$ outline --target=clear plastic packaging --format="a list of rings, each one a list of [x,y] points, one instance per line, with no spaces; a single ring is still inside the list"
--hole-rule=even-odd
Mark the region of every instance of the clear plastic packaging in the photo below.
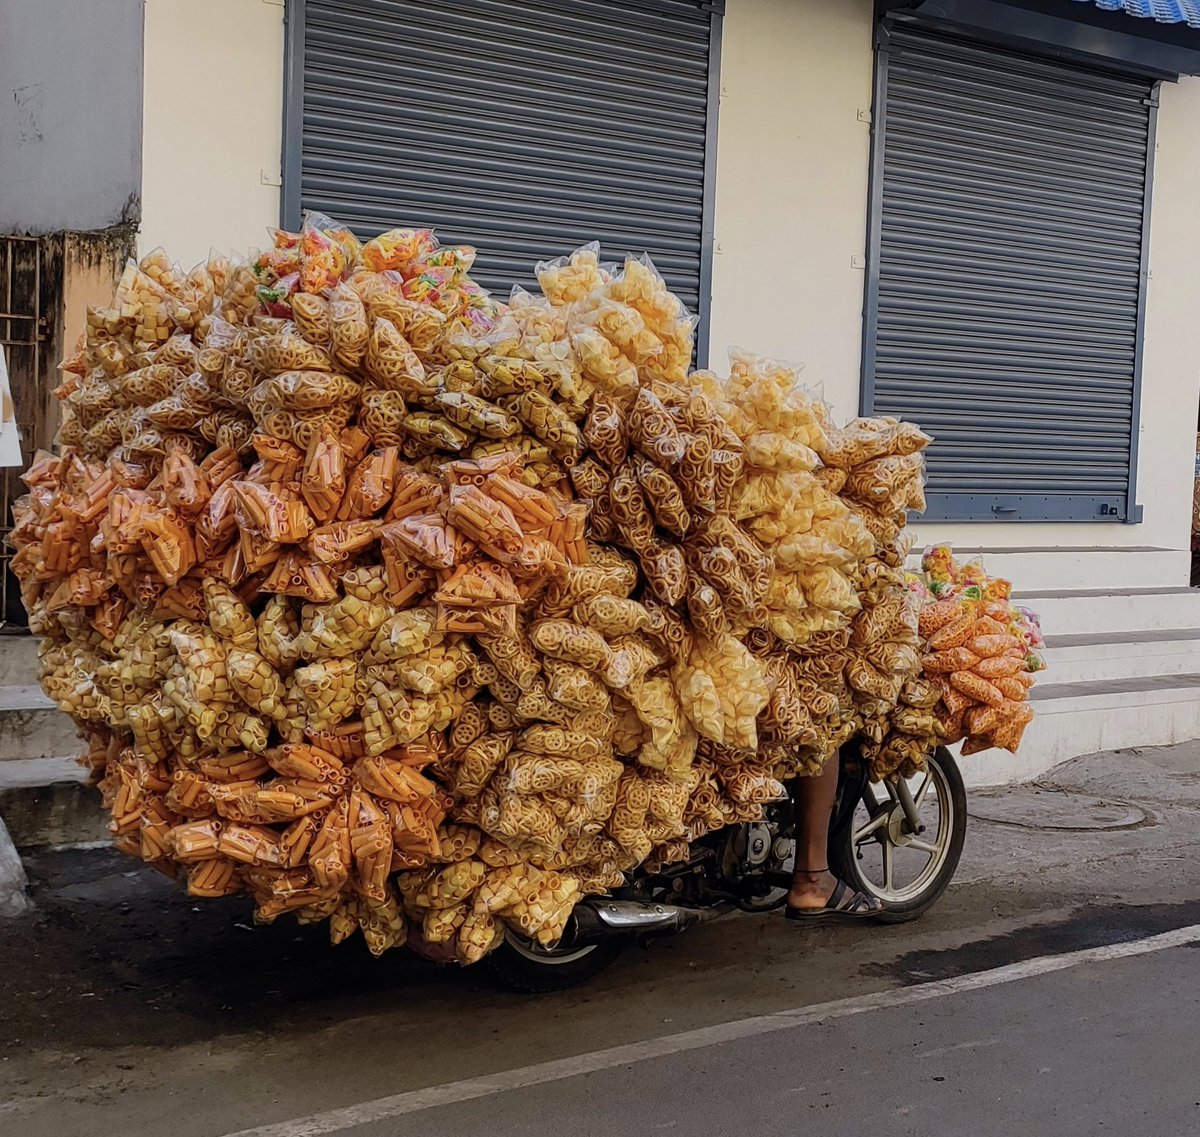
[[[638,390],[639,380],[636,366],[626,357],[596,329],[585,325],[574,325],[570,332],[571,345],[579,360],[584,377],[600,391],[620,399],[631,397]]]
[[[358,393],[358,386],[343,375],[326,371],[294,370],[276,374],[258,384],[247,397],[252,409],[258,403],[266,410],[280,409],[294,412],[327,408]]]
[[[689,592],[689,574],[683,552],[679,546],[670,542],[654,539],[640,552],[640,564],[652,594],[665,605],[672,606],[680,603]]]
[[[538,263],[534,268],[541,290],[552,305],[563,305],[583,300],[606,283],[608,275],[599,263],[599,242],[592,242],[584,245],[568,256]]]
[[[412,398],[429,396],[436,391],[436,385],[427,377],[425,368],[412,347],[389,319],[379,315],[373,321],[365,357],[365,368],[370,378],[384,388]]]
[[[297,330],[309,343],[319,347],[325,347],[332,343],[332,317],[329,303],[324,297],[305,292],[294,294],[291,302],[292,314]]]
[[[174,511],[160,509],[146,511],[141,515],[140,526],[142,547],[152,563],[155,570],[170,587],[176,584],[193,568],[198,559],[191,529]]]
[[[614,474],[609,489],[609,506],[612,517],[626,546],[640,554],[650,551],[655,541],[655,529],[654,520],[631,464],[626,463]]]
[[[400,520],[386,524],[381,532],[381,537],[386,547],[391,546],[404,556],[413,558],[420,564],[433,568],[450,568],[455,562],[456,550],[454,537],[446,520],[440,513],[413,514]]]
[[[436,396],[435,402],[449,420],[463,429],[487,438],[507,440],[521,431],[521,421],[498,406],[474,395],[461,392],[444,392]]]
[[[356,465],[349,477],[346,492],[340,504],[337,515],[338,521],[372,517],[381,512],[390,503],[399,466],[399,455],[396,447],[381,447],[371,452]]]
[[[529,631],[534,647],[548,655],[574,663],[600,673],[611,662],[612,652],[605,638],[597,632],[566,619],[543,619],[534,623]]]
[[[503,400],[501,405],[521,420],[536,437],[547,444],[555,454],[574,457],[582,449],[582,437],[578,427],[567,412],[548,396],[537,390],[532,390]]]
[[[364,358],[368,345],[370,330],[363,301],[349,284],[343,282],[334,287],[330,301],[331,342],[334,357],[341,366],[353,369],[358,367]]]
[[[327,425],[316,432],[307,449],[300,482],[301,493],[316,523],[326,522],[334,516],[344,496],[346,488],[345,457],[337,432]]]
[[[629,441],[650,459],[665,468],[674,467],[683,456],[685,448],[675,423],[658,397],[647,388],[641,388],[626,419]]]
[[[635,472],[657,524],[681,539],[687,534],[691,521],[680,488],[670,474],[644,456],[638,456],[633,462]]]
[[[415,228],[397,228],[383,233],[364,244],[361,255],[363,265],[374,273],[389,270],[402,270],[413,264],[423,261],[437,249],[437,241],[431,229]]]
[[[333,370],[332,362],[327,352],[312,343],[300,333],[295,325],[287,325],[281,332],[252,341],[246,353],[249,365],[259,373],[268,376],[291,371],[320,371],[329,372]]]
[[[543,945],[556,942],[579,895],[620,887],[636,866],[677,864],[710,829],[757,820],[785,777],[819,773],[828,755],[853,739],[875,778],[910,777],[935,745],[961,739],[967,752],[1018,744],[1032,712],[1027,694],[1042,663],[1037,618],[1011,606],[1011,586],[935,548],[920,573],[905,577],[907,512],[920,507],[922,434],[893,420],[861,420],[839,431],[792,367],[737,352],[728,378],[687,372],[695,322],[645,257],[605,268],[594,247],[540,267],[545,297],[514,289],[507,310],[470,279],[473,249],[438,246],[427,231],[394,231],[360,248],[345,226],[314,216],[241,265],[215,257],[186,276],[158,252],[126,271],[117,304],[91,310],[87,336],[63,368],[61,456],[37,458],[13,512],[13,562],[33,630],[47,638],[37,672],[49,694],[88,736],[87,757],[122,849],[185,875],[197,896],[247,890],[264,922],[292,910],[303,923],[329,919],[335,942],[359,931],[376,954],[405,940],[446,960],[478,961],[510,928]]]

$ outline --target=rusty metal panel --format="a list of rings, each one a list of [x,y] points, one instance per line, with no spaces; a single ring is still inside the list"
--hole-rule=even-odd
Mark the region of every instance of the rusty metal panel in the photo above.
[[[47,299],[57,287],[57,281],[47,273],[47,254],[54,242],[40,237],[4,236],[0,238],[0,349],[5,353],[16,421],[26,462],[37,448],[48,444],[50,427],[48,411],[54,363],[51,357],[52,324]],[[9,567],[12,551],[6,540],[12,525],[11,502],[25,490],[17,469],[0,470],[0,592],[0,630],[14,630],[25,627],[28,621],[21,603],[17,583]]]

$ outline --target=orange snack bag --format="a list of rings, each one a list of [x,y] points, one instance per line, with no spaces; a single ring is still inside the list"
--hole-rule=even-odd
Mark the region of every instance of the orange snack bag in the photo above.
[[[319,523],[327,521],[335,514],[345,494],[346,486],[346,458],[337,433],[331,426],[326,425],[321,428],[309,444],[305,458],[301,482],[301,492],[315,520]]]
[[[375,450],[357,465],[350,477],[346,492],[337,514],[338,521],[371,517],[383,510],[390,500],[394,490],[399,458],[398,449],[393,446]]]
[[[992,634],[976,635],[966,643],[969,649],[983,659],[999,656],[1015,648],[1020,648],[1020,642],[1014,635],[1002,634]]]
[[[933,674],[971,671],[980,661],[979,657],[964,646],[927,655],[923,658],[923,665],[926,673]]]
[[[142,534],[141,543],[159,575],[169,585],[175,585],[196,564],[197,556],[191,528],[172,511],[159,509],[147,512],[142,519],[141,526]]]
[[[968,611],[956,617],[929,637],[929,646],[931,650],[938,652],[959,647],[965,645],[971,638],[976,618],[973,612]]]
[[[1003,694],[992,684],[985,679],[971,672],[961,671],[951,673],[950,682],[956,688],[977,701],[991,707],[1001,707],[1005,701]]]
[[[1023,656],[1009,654],[1005,654],[982,660],[974,668],[975,673],[986,679],[990,680],[1006,676],[1012,676],[1026,669],[1026,663]]]

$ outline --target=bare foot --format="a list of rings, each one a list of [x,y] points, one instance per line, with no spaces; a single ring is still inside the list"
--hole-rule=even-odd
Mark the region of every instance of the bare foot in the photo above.
[[[812,872],[798,869],[793,875],[792,884],[788,894],[787,902],[790,907],[801,909],[821,909],[827,904],[837,884],[836,878],[827,870]]]

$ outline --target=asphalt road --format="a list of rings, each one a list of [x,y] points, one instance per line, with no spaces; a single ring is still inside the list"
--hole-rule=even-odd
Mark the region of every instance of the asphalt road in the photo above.
[[[804,1131],[830,1137],[934,1135],[1093,1137],[1098,1134],[1181,1134],[1200,1132],[1200,991],[1195,980],[1200,959],[1194,947],[1181,947],[1135,958],[1092,963],[983,990],[957,992],[914,1004],[884,1008],[631,1064],[335,1130],[361,1137],[385,1137],[434,1129],[451,1134],[485,1132],[522,1137],[557,1137],[567,1129],[577,1137],[609,1137],[613,1134],[757,1134],[761,1137],[792,1137]]]
[[[39,1137],[126,1135],[304,1137],[333,1132],[368,1137],[413,1133],[552,1134],[898,1134],[1149,1135],[1200,1132],[1197,950],[1189,942],[1148,938],[1200,925],[1200,746],[1145,755],[1117,755],[1061,772],[1054,786],[975,800],[990,820],[973,819],[959,881],[923,921],[893,928],[798,929],[775,916],[730,917],[627,956],[589,988],[533,999],[497,991],[479,971],[437,971],[399,955],[376,964],[356,944],[330,950],[314,932],[283,923],[252,929],[240,902],[196,904],[165,881],[102,852],[42,855],[28,865],[37,883],[37,912],[0,928],[0,1132]],[[1078,790],[1138,804],[1145,820],[1114,830],[1065,829],[1080,817]]]

